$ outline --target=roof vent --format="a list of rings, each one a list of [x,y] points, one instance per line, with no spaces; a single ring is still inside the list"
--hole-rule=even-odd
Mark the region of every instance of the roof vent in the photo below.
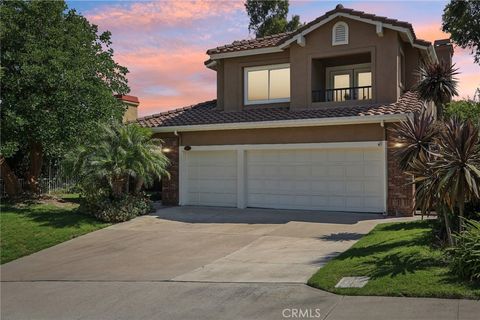
[[[337,4],[335,8],[336,9],[343,9],[344,8],[342,4]]]
[[[348,44],[348,26],[346,22],[340,21],[335,24],[332,29],[332,45],[341,45]]]

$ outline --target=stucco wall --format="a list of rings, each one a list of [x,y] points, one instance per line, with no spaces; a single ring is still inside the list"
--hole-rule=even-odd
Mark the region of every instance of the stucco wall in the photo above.
[[[312,59],[318,59],[338,57],[355,54],[370,54],[372,66],[374,103],[391,103],[396,101],[399,94],[397,72],[397,58],[399,54],[399,48],[402,44],[404,50],[407,88],[411,88],[415,82],[414,69],[417,68],[420,57],[418,49],[413,49],[409,43],[403,43],[398,32],[385,28],[383,30],[383,37],[378,36],[374,25],[346,18],[338,17],[306,35],[306,46],[302,47],[297,44],[293,44],[284,51],[280,53],[257,55],[224,59],[220,60],[217,69],[217,91],[219,107],[227,111],[240,111],[244,105],[244,79],[243,68],[247,67],[285,63],[291,62],[291,96],[290,103],[277,104],[283,106],[288,105],[293,109],[300,109],[312,107],[311,99],[312,83],[312,77],[317,77],[312,71]],[[339,21],[346,21],[349,27],[349,45],[332,46],[332,26]],[[325,80],[319,78],[320,82]]]
[[[188,132],[180,132],[180,144],[184,146],[217,145],[244,144],[271,144],[294,143],[310,143],[333,142],[368,141],[379,141],[384,140],[384,131],[380,124],[361,124],[357,125],[343,125],[311,127],[281,128],[255,129],[233,130],[223,130]],[[157,134],[156,136],[162,138],[171,136],[171,134]]]

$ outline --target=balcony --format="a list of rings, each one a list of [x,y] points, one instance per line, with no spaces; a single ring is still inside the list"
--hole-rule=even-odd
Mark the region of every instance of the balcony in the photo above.
[[[371,52],[360,53],[312,59],[311,70],[311,102],[316,104],[321,103],[333,104],[342,102],[374,100],[372,65]]]
[[[360,87],[353,87],[333,89],[317,90],[312,90],[312,102],[335,102],[355,100],[368,100],[372,99],[372,86],[362,86]]]

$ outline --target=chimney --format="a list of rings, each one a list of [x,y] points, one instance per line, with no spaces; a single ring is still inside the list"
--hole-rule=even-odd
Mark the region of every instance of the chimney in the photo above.
[[[124,103],[127,107],[127,109],[124,114],[123,118],[123,122],[129,122],[137,120],[138,116],[138,109],[139,101],[138,97],[129,95],[116,95],[115,97]]]
[[[452,65],[452,57],[454,52],[452,44],[449,39],[443,39],[439,40],[435,40],[434,43],[434,48],[440,63],[443,61],[443,62],[447,63],[448,67]]]

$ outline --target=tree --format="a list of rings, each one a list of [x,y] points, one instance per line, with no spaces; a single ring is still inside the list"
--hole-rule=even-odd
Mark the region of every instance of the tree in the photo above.
[[[414,177],[414,182],[416,187],[415,196],[417,205],[422,210],[422,214],[434,207],[442,217],[449,244],[453,245],[449,214],[458,214],[459,218],[458,223],[461,232],[462,219],[466,202],[480,199],[480,144],[479,129],[469,120],[463,120],[453,117],[438,127],[432,116],[425,114],[420,114],[399,124],[394,130],[401,147],[397,153],[399,161],[406,168],[406,172]]]
[[[87,19],[68,8],[63,1],[14,1],[3,1],[0,10],[2,23],[1,34],[1,90],[2,94],[1,107],[1,128],[2,144],[1,148],[2,178],[9,176],[5,181],[11,196],[15,196],[15,188],[11,184],[18,184],[18,172],[17,163],[11,159],[21,155],[28,159],[28,170],[24,172],[31,191],[38,192],[38,177],[40,173],[44,156],[53,157],[60,157],[73,146],[86,139],[94,133],[94,123],[121,119],[126,108],[113,96],[117,94],[125,94],[129,92],[126,76],[128,70],[114,61],[110,32],[99,33],[97,26],[89,23]]]
[[[451,34],[451,40],[462,48],[469,48],[474,56],[474,61],[480,64],[480,1],[451,0],[446,6],[442,18],[443,22],[442,27],[443,31]]]
[[[480,101],[470,100],[460,100],[458,101],[453,101],[447,104],[445,111],[445,115],[448,117],[458,117],[464,120],[470,119],[473,123],[480,124]]]
[[[269,1],[247,0],[245,4],[246,11],[250,18],[249,31],[254,31],[257,38],[284,32],[293,31],[304,25],[300,22],[300,17],[297,15],[293,15],[291,21],[287,21],[289,9],[289,0],[273,0]]]
[[[450,101],[452,97],[458,95],[457,87],[458,85],[458,81],[456,77],[458,69],[455,68],[455,65],[449,65],[443,62],[439,63],[427,63],[419,67],[417,73],[420,80],[415,87],[421,98],[426,101],[432,101],[436,106],[438,118],[441,118],[443,113],[443,108],[444,104]]]
[[[106,195],[118,198],[126,192],[125,188],[130,178],[135,181],[134,193],[138,193],[144,183],[150,185],[154,179],[170,175],[166,169],[169,163],[168,159],[162,152],[160,139],[152,139],[151,129],[143,128],[135,124],[123,125],[115,123],[111,125],[99,125],[97,132],[97,138],[90,143],[78,146],[75,150],[68,153],[64,164],[67,173],[78,180],[79,184],[84,191],[97,193],[101,189],[107,187]]]

